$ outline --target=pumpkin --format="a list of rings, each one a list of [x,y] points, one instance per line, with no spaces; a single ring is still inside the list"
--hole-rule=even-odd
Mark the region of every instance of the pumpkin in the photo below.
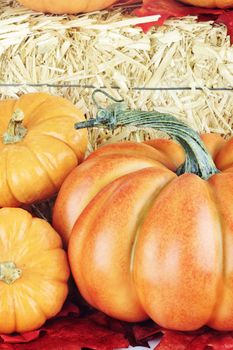
[[[0,211],[0,296],[0,333],[26,332],[36,329],[43,325],[46,320],[56,315],[62,307],[68,292],[67,281],[69,277],[69,268],[66,254],[62,247],[61,239],[51,226],[45,221],[41,219],[32,217],[30,213],[20,208],[2,208]]]
[[[214,8],[228,8],[233,7],[233,0],[179,0],[182,2],[191,5],[199,7]]]
[[[183,150],[176,144],[169,140],[154,140],[154,146],[157,146],[157,149],[143,143],[125,142],[102,147],[90,155],[87,160],[73,170],[67,177],[62,185],[55,202],[53,213],[53,226],[62,237],[64,245],[67,247],[71,232],[77,218],[88,204],[101,189],[119,177],[145,168],[156,167],[163,167],[159,162],[163,162],[174,171],[184,158]],[[175,155],[172,160],[165,153],[167,152]]]
[[[62,0],[18,0],[20,4],[21,4],[30,9],[46,13],[63,14],[72,14],[84,12],[88,12],[100,10],[108,7],[116,2],[118,0],[68,0],[70,1]]]
[[[63,181],[72,169],[83,159],[87,144],[87,132],[74,132],[73,124],[84,119],[83,114],[67,100],[60,97],[52,96],[45,93],[35,93],[21,96],[18,100],[6,100],[0,101],[0,133],[1,137],[0,144],[0,207],[10,207],[33,203],[53,196],[59,189]]]
[[[89,126],[107,126],[112,128],[131,124],[137,127],[152,127],[166,132],[181,144],[186,156],[176,142],[171,140],[157,140],[144,144],[121,143],[106,146],[93,153],[84,163],[73,171],[65,181],[58,196],[54,218],[59,219],[59,212],[62,216],[60,223],[64,220],[64,228],[72,228],[71,236],[69,240],[68,253],[72,274],[83,297],[94,307],[117,319],[133,322],[144,320],[149,317],[165,328],[187,331],[207,325],[219,330],[233,330],[233,185],[233,139],[226,142],[220,136],[212,134],[203,136],[206,146],[196,132],[174,117],[152,112],[126,111],[112,107],[112,109],[98,111],[97,119],[78,124],[77,128]]]

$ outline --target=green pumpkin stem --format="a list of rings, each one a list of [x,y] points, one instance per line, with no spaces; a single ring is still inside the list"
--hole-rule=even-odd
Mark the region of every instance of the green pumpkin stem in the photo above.
[[[102,128],[114,129],[118,127],[133,126],[140,128],[152,128],[166,133],[181,144],[186,154],[186,159],[183,165],[177,170],[177,174],[180,175],[186,173],[192,173],[197,175],[204,179],[207,179],[211,176],[219,172],[198,133],[184,123],[173,116],[168,114],[160,113],[156,111],[150,111],[130,110],[125,107],[124,103],[120,102],[117,102],[110,105],[106,108],[103,108],[97,105],[98,109],[96,119],[90,119],[84,122],[76,123],[75,126],[76,129],[89,128],[95,127]],[[102,92],[108,97],[112,98],[103,91],[97,90],[97,92]]]
[[[15,263],[11,262],[2,262],[4,263],[0,263],[0,280],[9,285],[14,283],[17,279],[21,278],[22,274],[22,270],[16,267]]]
[[[27,129],[22,125],[24,118],[24,114],[20,109],[16,109],[13,114],[11,119],[10,120],[6,131],[3,135],[3,143],[6,144],[13,144],[22,141],[25,136],[27,133]]]

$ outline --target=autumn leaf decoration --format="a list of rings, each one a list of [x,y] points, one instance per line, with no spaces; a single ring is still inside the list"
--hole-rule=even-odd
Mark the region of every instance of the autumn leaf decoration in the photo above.
[[[176,0],[143,0],[143,2],[136,0],[119,0],[118,4],[121,4],[125,6],[129,5],[132,6],[133,2],[137,8],[132,12],[136,15],[141,17],[144,16],[157,15],[157,14],[161,16],[159,21],[155,22],[147,23],[141,25],[144,31],[148,30],[154,25],[158,26],[163,24],[167,19],[174,18],[181,18],[187,16],[197,16],[199,20],[210,20],[220,24],[225,24],[227,28],[232,44],[233,42],[233,10],[214,9],[204,8],[186,5]]]

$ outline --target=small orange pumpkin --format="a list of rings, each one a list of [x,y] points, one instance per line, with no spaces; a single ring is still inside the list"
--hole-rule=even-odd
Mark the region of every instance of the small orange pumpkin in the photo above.
[[[22,204],[28,204],[48,198],[55,194],[59,189],[64,179],[75,166],[83,159],[87,144],[87,131],[76,133],[73,127],[73,123],[84,120],[83,114],[67,100],[60,97],[52,96],[45,93],[25,94],[17,100],[6,100],[0,101],[0,193],[0,207],[7,207],[18,206]]]
[[[195,6],[199,7],[214,8],[229,8],[233,7],[233,0],[180,0],[181,2]]]
[[[84,12],[89,12],[103,9],[108,7],[115,3],[118,0],[18,0],[20,4],[21,4],[30,9],[46,13],[63,14],[74,14]]]
[[[69,276],[69,269],[66,254],[63,249],[60,237],[48,223],[42,219],[34,218],[25,210],[18,208],[2,208],[0,211],[0,297],[0,333],[25,332],[33,330],[43,325],[46,320],[56,315],[61,309],[68,293],[68,288],[67,283]]]

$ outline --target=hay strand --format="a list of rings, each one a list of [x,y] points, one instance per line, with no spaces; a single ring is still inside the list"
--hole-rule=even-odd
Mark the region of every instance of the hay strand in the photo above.
[[[233,50],[224,25],[217,25],[210,22],[197,22],[195,17],[168,20],[162,27],[154,27],[146,34],[135,24],[139,22],[148,22],[148,18],[138,19],[119,8],[74,16],[55,16],[36,13],[18,6],[15,1],[0,0],[0,92],[1,98],[15,97],[23,93],[39,91],[45,91],[67,97],[86,113],[87,117],[94,116],[96,111],[91,99],[92,89],[81,86],[106,87],[109,93],[117,98],[123,97],[131,108],[138,108],[148,110],[156,109],[161,112],[170,112],[200,132],[217,132],[228,136],[232,134],[233,114],[233,91],[211,91],[210,88],[233,88]],[[141,140],[155,136],[153,132],[143,131],[136,133],[130,129],[117,130],[114,135],[105,131],[91,131],[91,149],[95,148],[101,144],[126,138]],[[134,90],[135,87],[144,88],[188,87],[192,90],[158,90],[154,91]],[[1,86],[1,83],[14,84],[22,84],[19,86]],[[159,16],[155,16],[149,20],[156,21]],[[81,87],[68,87],[71,83]],[[53,84],[58,86],[49,87],[45,84]],[[119,87],[118,91],[112,87]]]

